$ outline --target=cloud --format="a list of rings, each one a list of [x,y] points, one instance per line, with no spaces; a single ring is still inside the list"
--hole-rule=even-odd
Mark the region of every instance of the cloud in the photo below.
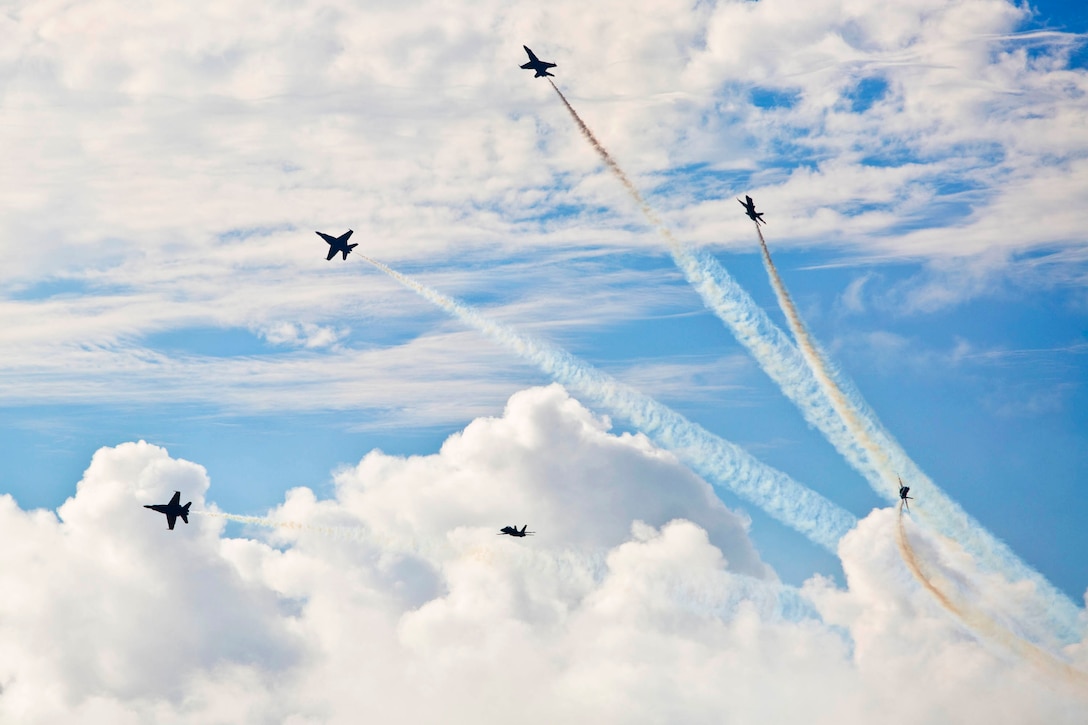
[[[351,331],[343,328],[339,329],[307,323],[278,322],[259,330],[260,336],[271,344],[312,349],[325,348],[335,345]]]
[[[714,500],[708,486],[640,436],[618,435],[555,385],[516,393],[501,417],[477,419],[431,455],[405,458],[374,452],[336,475],[332,499],[297,488],[269,516],[314,528],[253,530],[244,536],[226,536],[221,520],[197,515],[173,532],[140,505],[179,490],[201,510],[212,488],[203,469],[142,441],[98,450],[72,497],[57,512],[22,510],[6,495],[0,505],[0,719],[24,722],[353,722],[361,717],[402,722],[476,722],[516,715],[527,724],[588,719],[606,722],[723,721],[936,723],[957,720],[1078,722],[1083,705],[1068,689],[1052,689],[1030,667],[976,640],[915,585],[896,555],[891,510],[876,511],[842,542],[846,587],[815,578],[799,594],[781,586],[746,539],[746,521]],[[523,541],[494,536],[498,524],[529,521],[539,534]],[[998,582],[982,592],[984,605],[1018,606]],[[801,597],[808,603],[800,609],[783,606]]]

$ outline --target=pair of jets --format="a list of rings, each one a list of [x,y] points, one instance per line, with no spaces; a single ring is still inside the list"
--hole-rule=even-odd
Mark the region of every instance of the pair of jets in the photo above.
[[[354,231],[350,230],[337,238],[319,231],[315,232],[330,245],[326,261],[332,260],[337,253],[341,253],[344,261],[348,255],[357,245],[346,243]],[[520,67],[524,69],[533,70],[536,77],[555,76],[547,70],[556,67],[557,64],[540,60],[529,47],[522,45],[528,56],[530,61]]]
[[[164,504],[144,505],[145,508],[164,514],[167,518],[168,530],[174,530],[177,518],[181,518],[184,523],[189,524],[188,518],[191,502],[180,505],[180,491],[176,491],[168,503]],[[505,526],[498,535],[508,535],[516,537],[524,537],[536,533],[527,531],[527,524],[519,530],[516,526]]]
[[[341,253],[343,260],[347,259],[349,253],[359,245],[347,243],[354,231],[350,229],[337,238],[319,231],[314,232],[327,242],[330,246],[326,259],[328,261],[334,258],[337,253]],[[746,194],[744,202],[737,200],[744,207],[748,217],[758,224],[766,224],[762,213],[756,211],[753,199]],[[534,62],[541,64],[545,67],[554,67],[555,64],[547,64],[537,60],[530,49],[526,49],[533,61],[521,67],[532,69]],[[544,70],[537,69],[537,75],[552,75]]]

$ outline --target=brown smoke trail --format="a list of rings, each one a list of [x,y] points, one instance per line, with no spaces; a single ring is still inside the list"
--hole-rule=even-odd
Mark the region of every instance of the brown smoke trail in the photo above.
[[[549,78],[549,82],[563,103],[582,134],[593,147],[605,164],[627,190],[646,218],[666,240],[674,252],[679,251],[680,245],[671,232],[664,224],[644,199],[633,183],[591,131],[553,81]]]
[[[1045,650],[1013,634],[1004,626],[960,596],[950,582],[938,572],[932,571],[912,547],[907,533],[901,504],[897,525],[897,543],[901,557],[913,575],[944,609],[952,614],[977,635],[999,644],[1021,658],[1031,663],[1047,676],[1071,686],[1083,697],[1088,697],[1088,674],[1057,658]]]
[[[771,258],[760,227],[757,221],[756,229],[764,262],[781,309],[786,316],[788,325],[798,345],[799,350],[837,414],[869,456],[870,462],[891,486],[896,484],[890,458],[882,446],[872,438],[853,405],[835,381],[802,320]]]

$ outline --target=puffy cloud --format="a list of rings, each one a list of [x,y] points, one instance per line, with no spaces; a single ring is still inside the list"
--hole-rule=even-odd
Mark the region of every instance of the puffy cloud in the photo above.
[[[1051,689],[1032,667],[975,639],[911,579],[895,551],[894,511],[876,511],[842,542],[847,588],[817,577],[799,593],[778,584],[745,537],[746,522],[712,499],[707,486],[639,436],[610,434],[607,425],[554,386],[518,393],[501,417],[476,420],[433,455],[401,458],[374,452],[335,476],[335,497],[320,501],[310,489],[295,489],[270,517],[297,524],[258,538],[225,536],[221,520],[199,514],[173,532],[139,504],[162,500],[179,488],[201,509],[210,486],[203,469],[145,443],[127,443],[97,452],[72,498],[57,513],[21,510],[9,496],[0,500],[0,719],[21,722],[234,722],[345,723],[368,719],[403,722],[474,722],[513,717],[530,724],[561,721],[890,723],[1080,721],[1086,704],[1066,688]],[[521,515],[540,531],[533,539],[496,538],[494,528]],[[804,608],[784,606],[804,596]]]

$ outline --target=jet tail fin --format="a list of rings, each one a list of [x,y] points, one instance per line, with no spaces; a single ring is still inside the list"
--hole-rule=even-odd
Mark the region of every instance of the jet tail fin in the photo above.
[[[191,505],[191,501],[183,507],[183,511],[179,514],[184,523],[188,524],[189,523],[188,519],[189,511]]]

